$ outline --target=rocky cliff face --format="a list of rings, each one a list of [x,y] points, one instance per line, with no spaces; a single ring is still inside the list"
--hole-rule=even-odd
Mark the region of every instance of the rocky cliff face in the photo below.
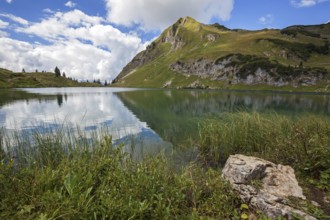
[[[169,27],[167,31],[165,32],[161,38],[161,43],[168,43],[172,45],[171,50],[174,51],[182,47],[185,43],[181,37],[178,34],[180,26],[183,26],[186,22],[187,18],[183,19],[184,18],[180,18],[176,23]]]
[[[209,79],[222,81],[232,85],[239,84],[253,85],[264,84],[277,87],[280,86],[290,85],[295,86],[306,86],[315,85],[318,81],[323,79],[327,73],[326,70],[317,68],[313,69],[308,69],[300,67],[287,67],[272,62],[267,59],[259,59],[258,57],[246,56],[239,54],[233,54],[216,61],[205,59],[192,60],[185,62],[178,61],[170,65],[170,70],[189,76],[194,75],[203,78],[209,78]],[[256,62],[255,66],[247,67],[245,66],[250,64],[243,62]]]

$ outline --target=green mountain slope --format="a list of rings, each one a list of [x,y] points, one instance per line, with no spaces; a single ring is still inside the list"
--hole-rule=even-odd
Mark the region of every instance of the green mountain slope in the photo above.
[[[136,87],[201,88],[217,88],[238,89],[242,88],[267,89],[318,91],[324,91],[327,87],[329,81],[330,61],[329,47],[330,29],[330,23],[321,25],[305,26],[294,26],[281,30],[262,30],[258,31],[232,30],[218,24],[204,25],[189,17],[180,19],[161,34],[159,38],[150,44],[145,51],[140,52],[122,71],[113,82],[114,86]]]
[[[21,72],[17,73],[6,69],[0,68],[0,88],[19,88],[42,87],[71,87],[94,86],[101,86],[96,83],[80,83],[75,80],[69,78],[61,77],[56,77],[54,73],[40,72]]]

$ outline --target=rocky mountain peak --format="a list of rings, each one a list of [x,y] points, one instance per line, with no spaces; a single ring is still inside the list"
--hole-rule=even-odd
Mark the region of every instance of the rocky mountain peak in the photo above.
[[[164,43],[170,43],[172,46],[172,50],[176,50],[182,47],[184,44],[182,37],[178,36],[180,35],[178,34],[181,27],[184,26],[185,22],[186,22],[186,18],[180,18],[172,25],[162,34],[161,42]]]
[[[153,87],[161,87],[165,86],[178,88],[186,86],[191,87],[192,82],[210,81],[220,87],[230,87],[242,85],[251,86],[260,84],[271,87],[277,87],[292,86],[293,88],[316,85],[320,82],[326,83],[329,78],[328,70],[330,66],[325,61],[329,55],[330,26],[325,24],[319,25],[293,26],[280,30],[254,31],[230,29],[220,24],[203,24],[188,16],[179,19],[172,25],[165,29],[163,33],[143,51],[136,55],[131,62],[127,64],[113,82],[122,85],[131,85],[138,86],[145,85]],[[317,56],[321,57],[315,66],[313,59]],[[170,86],[168,82],[174,82]],[[138,77],[139,82],[135,81]]]

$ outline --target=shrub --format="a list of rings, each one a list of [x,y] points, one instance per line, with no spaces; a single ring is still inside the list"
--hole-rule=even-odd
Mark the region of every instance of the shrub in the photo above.
[[[313,53],[323,54],[325,55],[329,53],[329,45],[328,41],[325,41],[323,46],[318,46],[314,44],[310,43],[307,44],[303,43],[291,42],[283,40],[277,39],[268,38],[264,39],[258,39],[257,42],[264,40],[268,41],[282,48],[287,50],[292,54],[298,57],[303,60],[307,60],[311,55]]]
[[[318,38],[322,37],[321,36],[320,34],[311,32],[306,30],[300,30],[284,29],[279,32],[284,35],[288,35],[294,37],[296,37],[298,33],[302,34],[302,35]]]

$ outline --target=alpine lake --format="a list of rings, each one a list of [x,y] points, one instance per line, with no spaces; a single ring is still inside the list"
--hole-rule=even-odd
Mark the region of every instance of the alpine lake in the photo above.
[[[227,113],[244,112],[285,115],[291,117],[298,117],[308,114],[330,116],[330,95],[322,94],[272,92],[201,90],[134,89],[119,88],[31,88],[25,89],[0,90],[0,127],[3,134],[31,136],[36,133],[45,135],[59,130],[66,133],[72,133],[76,136],[82,135],[89,140],[102,135],[108,135],[112,137],[112,141],[115,145],[122,144],[128,151],[132,151],[138,157],[145,154],[156,154],[160,152],[169,152],[177,148],[191,149],[198,138],[200,124],[205,123],[209,120],[221,117]]]

